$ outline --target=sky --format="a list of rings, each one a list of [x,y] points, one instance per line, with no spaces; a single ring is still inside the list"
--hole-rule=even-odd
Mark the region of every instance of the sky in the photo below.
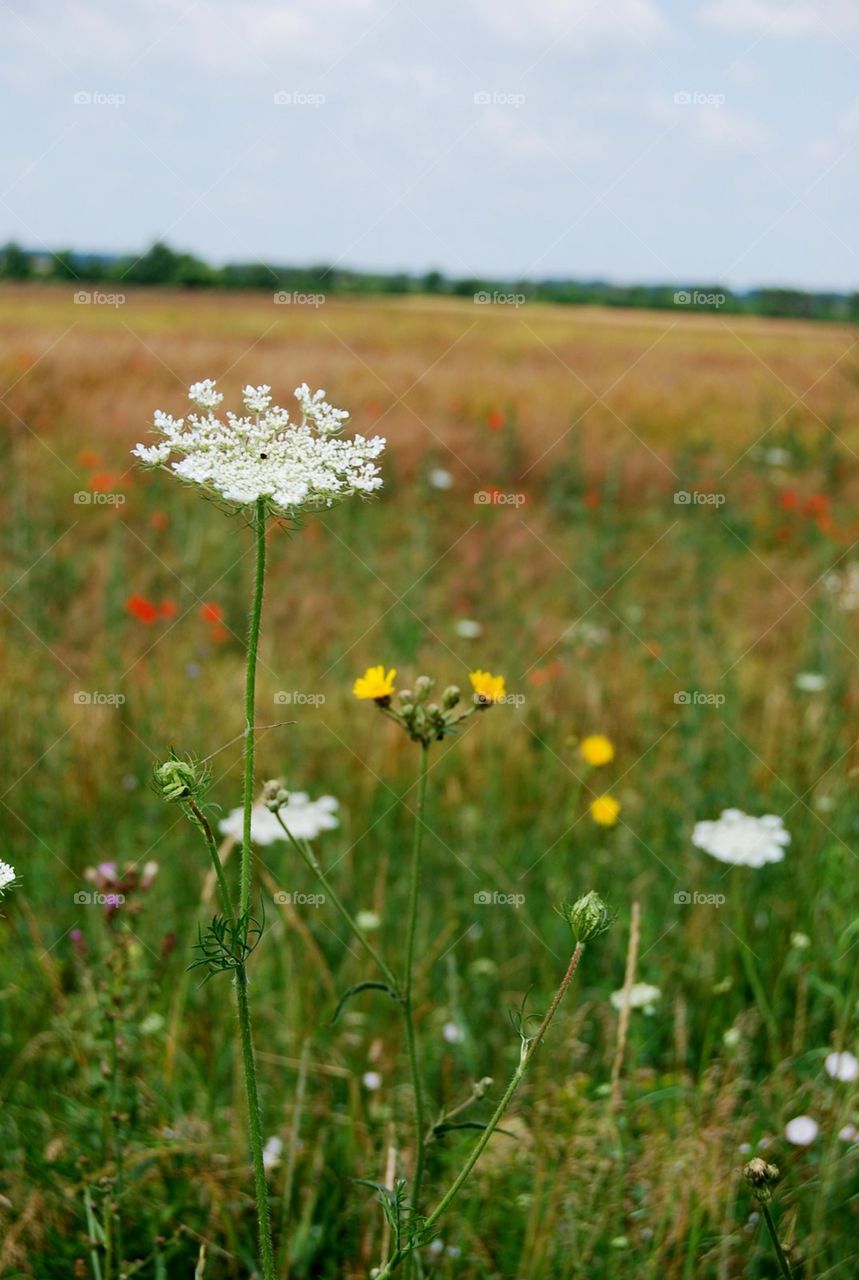
[[[495,277],[793,286],[847,290],[859,288],[857,157],[859,153],[859,2],[845,0],[404,0],[0,0],[1,107],[6,125],[0,145],[0,236],[33,248],[135,253],[157,238],[216,262],[256,260]]]

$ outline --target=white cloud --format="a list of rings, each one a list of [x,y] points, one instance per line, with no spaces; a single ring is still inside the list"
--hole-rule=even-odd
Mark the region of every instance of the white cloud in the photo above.
[[[784,39],[798,39],[811,35],[829,37],[834,33],[845,34],[859,30],[859,12],[853,0],[815,0],[814,5],[807,0],[797,0],[793,3],[779,3],[775,0],[712,0],[702,8],[701,19],[709,25],[726,30]]]
[[[645,40],[658,37],[666,30],[660,10],[649,0],[618,0],[610,7],[598,0],[545,0],[532,4],[506,4],[493,0],[473,0],[477,13],[498,39],[517,46],[525,44],[529,46],[561,44],[567,50],[591,46],[598,42]]]

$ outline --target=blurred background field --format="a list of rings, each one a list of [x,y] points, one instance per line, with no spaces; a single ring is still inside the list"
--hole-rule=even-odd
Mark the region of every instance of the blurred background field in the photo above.
[[[800,1275],[845,1278],[857,1273],[857,1085],[829,1079],[822,1062],[833,1048],[856,1050],[859,634],[859,355],[853,328],[825,323],[407,299],[283,306],[257,295],[129,292],[121,306],[75,304],[71,289],[21,286],[0,292],[0,413],[3,425],[3,854],[23,880],[0,919],[0,1274],[49,1280],[91,1274],[86,1222],[113,1192],[112,1127],[123,1125],[125,1252],[142,1278],[191,1275],[201,1240],[208,1243],[207,1277],[247,1276],[254,1246],[228,983],[186,975],[207,871],[196,837],[148,788],[152,766],[171,747],[213,755],[213,800],[225,813],[239,803],[244,632],[251,566],[249,531],[162,475],[141,475],[128,458],[157,406],[181,415],[189,382],[215,376],[231,404],[244,383],[269,383],[281,404],[304,379],[352,412],[351,430],[389,437],[382,496],[272,533],[258,698],[259,734],[258,776],[340,800],[340,824],[316,849],[349,906],[379,916],[378,946],[399,955],[416,761],[411,744],[351,694],[352,680],[373,662],[463,685],[474,666],[503,673],[522,705],[494,708],[434,755],[421,926],[418,1017],[429,1096],[441,1107],[468,1097],[471,1080],[507,1077],[518,1049],[508,1014],[524,1000],[541,1011],[565,967],[567,938],[553,905],[595,887],[620,911],[616,927],[595,946],[516,1106],[425,1264],[431,1275],[728,1279],[775,1274],[739,1170],[751,1150],[781,1165],[780,1218],[800,1247]],[[369,993],[329,1027],[339,993],[370,974],[330,907],[274,901],[317,888],[284,844],[260,850],[268,932],[251,965],[265,1113],[274,1146],[270,1175],[283,1275],[363,1277],[381,1256],[383,1232],[371,1192],[349,1179],[383,1179],[395,1159],[409,1160],[409,1099],[396,1009]],[[727,869],[690,845],[692,825],[729,807],[782,815],[793,840],[781,865]],[[606,1093],[618,1031],[609,995],[622,986],[632,901],[643,910],[638,979],[661,989],[652,1013],[633,1011],[619,1116]],[[154,884],[113,917],[81,901],[85,868],[111,861],[160,864]],[[611,737],[616,760],[589,773],[576,746],[590,732]],[[595,826],[587,802],[607,790],[622,803],[616,827]],[[810,1147],[790,1146],[783,1126],[802,1113],[821,1126]],[[460,1159],[467,1133],[434,1147],[432,1178]],[[689,893],[725,896],[721,908],[676,900]],[[479,895],[522,895],[519,906]]]

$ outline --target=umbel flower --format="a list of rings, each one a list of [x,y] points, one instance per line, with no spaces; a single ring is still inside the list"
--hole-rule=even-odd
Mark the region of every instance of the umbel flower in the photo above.
[[[692,833],[692,843],[718,860],[726,863],[756,868],[783,860],[785,847],[790,843],[791,838],[779,816],[765,815],[759,818],[747,815],[738,809],[725,809],[717,820],[698,821]]]
[[[311,801],[307,792],[290,792],[278,807],[280,818],[292,836],[299,840],[314,840],[324,831],[336,829],[339,824],[336,812],[340,804],[333,796],[325,795]],[[261,847],[289,838],[275,814],[266,803],[253,806],[251,823],[251,841]],[[233,810],[219,824],[219,832],[240,842],[242,838],[243,811],[241,807]]]
[[[240,509],[264,499],[272,512],[289,517],[302,511],[328,507],[351,494],[369,495],[383,485],[376,462],[387,444],[383,437],[342,439],[336,438],[349,414],[328,404],[321,390],[312,394],[305,383],[294,391],[301,413],[301,421],[293,422],[287,409],[271,404],[270,386],[245,387],[243,395],[245,414],[226,413],[225,420],[216,415],[223,398],[211,378],[191,385],[188,396],[200,411],[179,419],[158,409],[154,416],[154,430],[162,439],[153,445],[138,444],[132,452],[144,465],[165,467],[182,480],[200,485],[209,495]]]
[[[2,897],[6,889],[13,885],[16,879],[16,873],[14,868],[9,864],[0,859],[0,897]]]

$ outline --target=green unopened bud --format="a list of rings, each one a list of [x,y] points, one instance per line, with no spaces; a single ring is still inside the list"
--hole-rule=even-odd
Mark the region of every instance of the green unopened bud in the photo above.
[[[172,757],[155,768],[154,773],[155,784],[161,795],[168,802],[177,802],[193,798],[201,789],[204,782],[204,771],[193,761]]]
[[[264,805],[272,812],[276,813],[289,802],[289,793],[280,779],[271,779],[264,784],[262,797]]]
[[[591,891],[572,904],[564,904],[562,912],[579,944],[590,941],[598,937],[610,928],[615,918],[602,898],[595,891]]]
[[[456,706],[460,700],[461,692],[458,687],[453,685],[444,690],[442,697],[442,704],[445,709],[449,710]]]
[[[416,700],[421,701],[425,700],[432,691],[434,685],[434,681],[430,676],[422,675],[416,679],[414,687],[414,696]]]
[[[748,1162],[745,1166],[743,1172],[752,1189],[752,1193],[759,1202],[766,1202],[772,1199],[772,1192],[771,1187],[779,1180],[780,1172],[777,1166],[757,1157]]]

